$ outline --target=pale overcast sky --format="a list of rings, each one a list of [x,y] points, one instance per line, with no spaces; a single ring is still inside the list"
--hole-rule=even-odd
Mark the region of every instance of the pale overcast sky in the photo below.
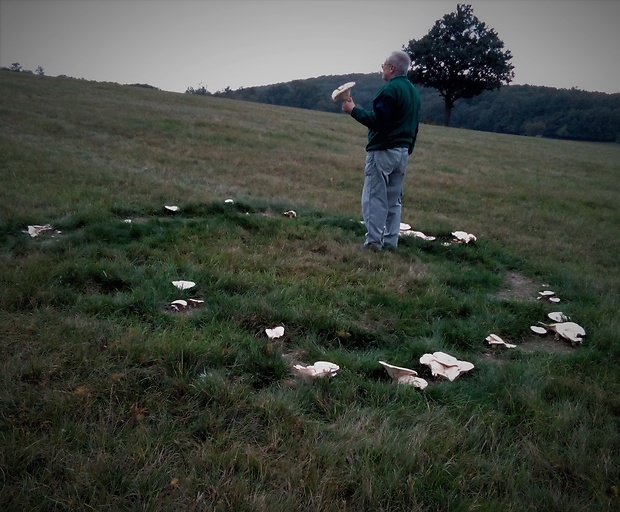
[[[326,75],[377,72],[389,52],[425,35],[437,19],[456,10],[457,1],[430,0],[71,0],[0,0],[0,66],[7,67],[16,62],[32,72],[40,65],[48,76],[65,75],[89,80],[115,82],[123,84],[144,83],[169,91],[183,92],[189,87],[206,86],[210,92],[283,82]],[[470,0],[475,17],[497,31],[499,37],[512,53],[516,83],[616,93],[620,92],[620,0]]]

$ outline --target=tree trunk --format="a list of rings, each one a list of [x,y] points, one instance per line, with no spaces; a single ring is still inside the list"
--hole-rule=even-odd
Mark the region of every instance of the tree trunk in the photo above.
[[[449,104],[450,103],[446,101],[444,107],[444,126],[445,126],[449,127],[450,125],[451,114],[453,106]]]

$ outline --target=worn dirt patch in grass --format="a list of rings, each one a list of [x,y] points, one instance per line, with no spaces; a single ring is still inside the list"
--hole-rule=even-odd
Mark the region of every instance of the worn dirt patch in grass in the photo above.
[[[570,343],[565,340],[559,339],[557,341],[553,335],[548,335],[544,336],[530,336],[517,345],[516,349],[503,349],[499,348],[495,350],[490,350],[482,354],[482,359],[487,362],[498,364],[503,364],[506,360],[505,356],[509,352],[514,350],[532,354],[538,353],[551,354],[572,354],[579,347],[573,347]]]
[[[549,334],[542,336],[532,336],[528,338],[517,347],[522,351],[530,353],[536,352],[555,353],[561,353],[570,354],[579,348],[571,345],[571,343],[563,339],[555,339],[554,334]]]
[[[496,297],[503,300],[510,300],[531,301],[536,300],[537,292],[540,288],[533,280],[522,275],[516,272],[509,272],[506,277],[507,286],[496,294]]]

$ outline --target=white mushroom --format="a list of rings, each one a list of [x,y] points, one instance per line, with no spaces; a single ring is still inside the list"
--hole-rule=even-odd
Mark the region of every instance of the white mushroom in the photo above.
[[[46,231],[53,230],[53,226],[51,224],[47,224],[45,225],[29,225],[28,228],[28,233],[32,238],[36,237],[41,233]]]
[[[325,361],[318,361],[311,365],[306,366],[300,365],[294,365],[294,370],[300,375],[312,378],[323,377],[327,376],[332,377],[336,376],[337,373],[340,368],[337,364]]]
[[[569,320],[569,317],[562,312],[551,312],[546,316],[552,320],[557,323],[565,322]]]
[[[175,300],[170,303],[169,306],[170,309],[177,312],[186,310],[192,308],[197,307],[205,302],[203,300],[195,299],[187,299],[189,300],[179,299]]]
[[[172,281],[172,284],[178,288],[178,289],[183,290],[189,289],[195,286],[196,284],[195,282],[182,280],[177,280],[179,281]]]
[[[224,202],[224,203],[229,204],[233,204],[234,202],[234,200],[232,199],[226,199]]]
[[[544,327],[536,326],[532,325],[534,326],[530,326],[530,329],[535,333],[541,335],[543,335],[547,333],[547,331]]]
[[[537,299],[543,299],[555,303],[560,302],[560,298],[556,296],[555,292],[548,290],[544,290],[546,291],[542,291],[538,292],[538,296]]]
[[[400,235],[405,236],[411,236],[419,238],[430,241],[432,241],[436,239],[436,237],[432,236],[425,235],[423,232],[412,230],[405,230],[407,231],[402,231],[401,230]]]
[[[424,354],[420,359],[420,363],[430,367],[433,376],[441,376],[446,378],[451,381],[455,379],[462,373],[470,370],[475,367],[472,363],[465,361],[461,361],[452,356],[443,352],[435,352],[432,354]]]
[[[546,291],[542,291],[538,292],[539,296],[544,297],[554,296],[555,294],[555,292],[548,290],[544,290]]]
[[[516,345],[505,342],[502,338],[495,334],[491,333],[490,335],[485,338],[485,339],[491,347],[492,346],[502,345],[508,348],[516,348]]]
[[[339,101],[337,100],[345,101],[350,98],[350,91],[353,86],[355,86],[355,82],[348,82],[335,89],[332,93],[332,101]]]
[[[546,324],[542,324],[552,330],[556,333],[556,339],[562,337],[570,341],[572,345],[574,345],[582,343],[582,337],[586,335],[585,329],[581,326],[573,322],[560,322],[562,323]]]
[[[406,231],[411,230],[411,226],[408,224],[404,223],[400,223],[400,231]]]
[[[422,390],[428,386],[428,382],[423,378],[410,375],[405,375],[397,380],[396,384],[411,385]]]
[[[459,242],[464,243],[468,243],[472,241],[476,241],[477,239],[475,235],[468,233],[464,231],[456,231],[451,233],[458,243]]]
[[[289,210],[284,212],[284,215],[290,218],[294,218],[298,215],[297,214],[294,210]]]
[[[279,338],[283,336],[285,330],[283,326],[278,326],[276,327],[271,329],[266,327],[265,331],[267,335],[270,339],[274,339]]]
[[[180,207],[173,205],[165,205],[165,209],[171,212],[176,212],[180,211]]]
[[[406,368],[395,366],[383,361],[378,361],[386,370],[395,384],[405,384],[412,385],[420,389],[427,388],[428,382],[421,378],[417,377],[417,372],[413,370]]]

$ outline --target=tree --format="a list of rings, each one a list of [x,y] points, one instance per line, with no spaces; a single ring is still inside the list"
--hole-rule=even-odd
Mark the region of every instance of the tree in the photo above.
[[[44,69],[40,66],[39,65],[36,69],[35,74],[41,76],[43,76],[45,74]]]
[[[198,88],[196,89],[192,88],[191,86],[186,89],[185,93],[188,94],[193,94],[206,96],[210,94],[208,91],[206,86],[201,83],[200,83]]]
[[[484,91],[499,89],[502,83],[510,83],[514,77],[514,66],[508,62],[512,59],[511,51],[504,49],[504,44],[499,38],[495,30],[489,28],[474,15],[471,5],[458,4],[456,11],[438,20],[425,36],[418,40],[412,39],[403,49],[412,58],[412,66],[407,76],[413,83],[437,89],[444,101],[444,124],[449,127],[452,110],[456,101],[462,98],[471,98],[480,94]]]
[[[16,72],[21,72],[23,69],[20,63],[16,62],[11,64],[10,70]]]

